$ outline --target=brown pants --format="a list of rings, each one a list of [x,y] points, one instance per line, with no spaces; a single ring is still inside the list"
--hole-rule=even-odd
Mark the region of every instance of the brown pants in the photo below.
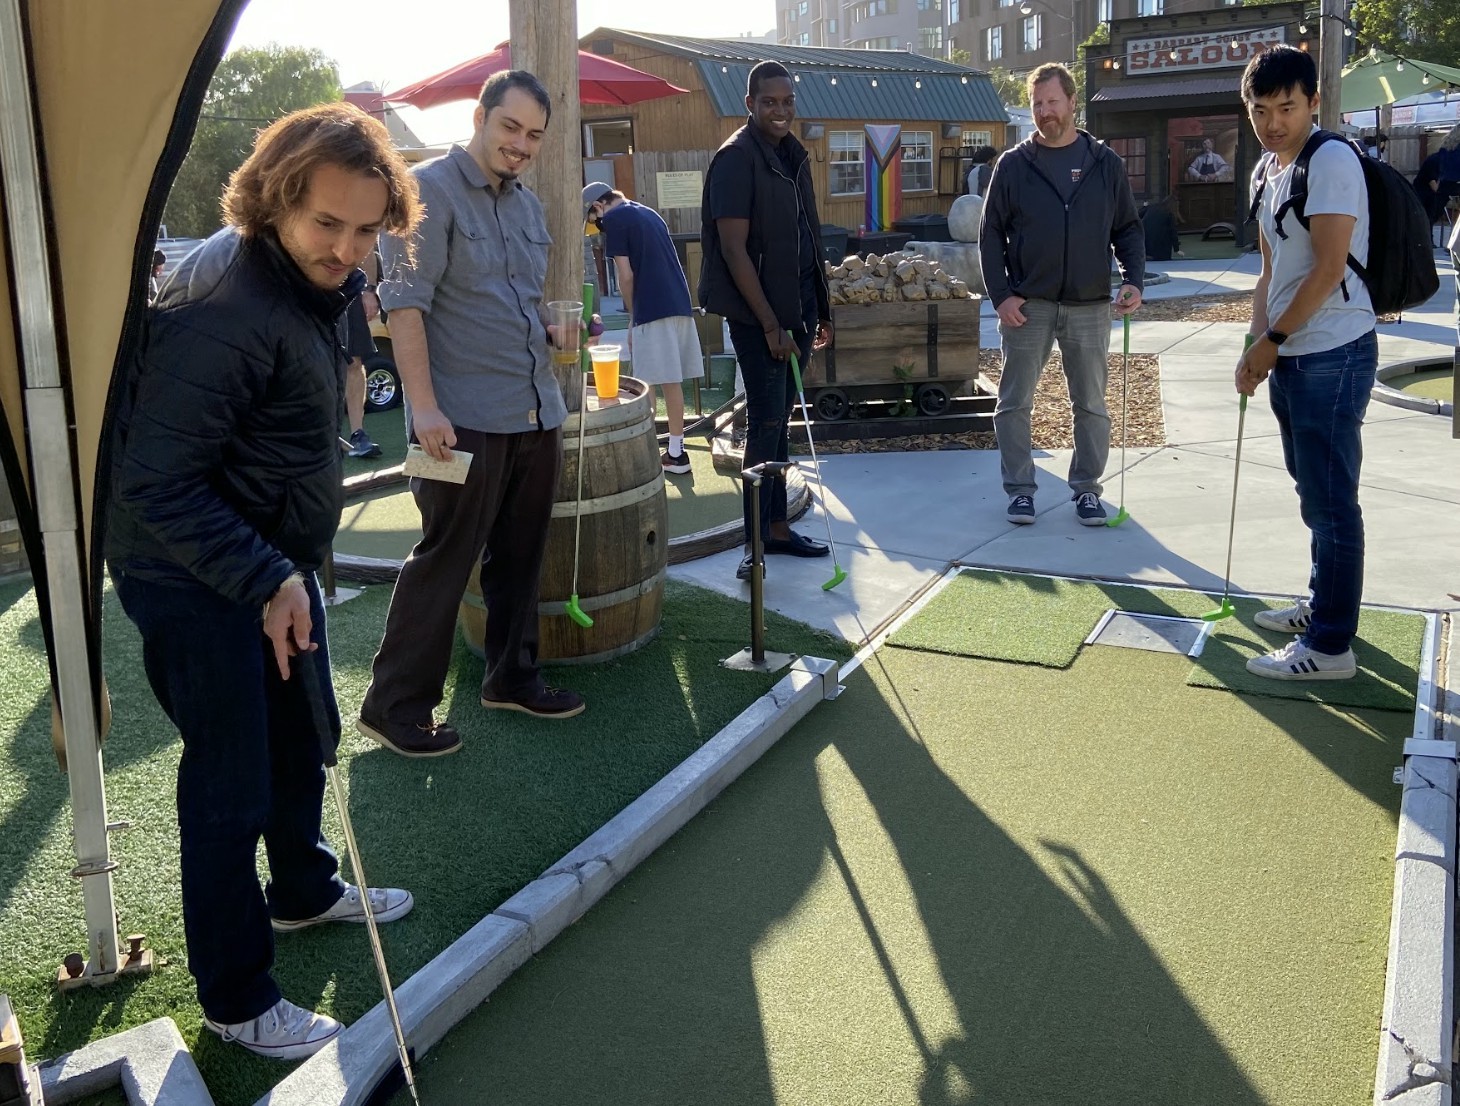
[[[364,716],[389,722],[426,723],[443,698],[445,679],[452,653],[458,608],[471,571],[478,568],[487,615],[483,694],[511,698],[536,687],[540,680],[537,662],[539,584],[561,462],[562,429],[511,434],[490,434],[456,427],[456,448],[474,454],[466,483],[459,485],[437,480],[411,479],[411,489],[421,514],[423,537],[406,559],[393,594],[382,643],[373,661],[372,680],[361,709]]]

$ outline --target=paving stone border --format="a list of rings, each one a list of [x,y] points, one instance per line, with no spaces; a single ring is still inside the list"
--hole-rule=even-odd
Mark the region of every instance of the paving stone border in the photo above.
[[[839,692],[837,664],[830,660],[802,656],[781,681],[645,793],[395,989],[397,1007],[411,1048],[421,1057],[522,964],[578,918],[752,764],[814,706]],[[393,1033],[383,1001],[274,1087],[255,1106],[360,1106],[397,1062]]]
[[[1419,371],[1449,367],[1448,359],[1441,356],[1407,360],[1380,366],[1376,373],[1376,382],[1373,389],[1373,398],[1390,405],[1417,411],[1451,417],[1453,413],[1453,403],[1408,394],[1385,383],[1389,379]]]
[[[43,1097],[48,1106],[63,1106],[121,1085],[130,1106],[213,1106],[213,1100],[173,1020],[161,1018],[97,1041],[37,1066]]]

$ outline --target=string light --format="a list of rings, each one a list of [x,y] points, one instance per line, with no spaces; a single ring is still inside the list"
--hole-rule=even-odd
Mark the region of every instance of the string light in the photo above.
[[[1308,32],[1308,25],[1305,23],[1300,23],[1298,30],[1300,34],[1306,35]]]
[[[837,79],[834,75],[830,80],[830,84],[834,87],[837,83]]]
[[[799,74],[795,74],[794,81],[798,83],[802,80]]]
[[[1354,31],[1352,26],[1346,25],[1344,31],[1345,37],[1352,37]]]
[[[922,85],[921,80],[915,80],[915,89],[921,89]]]
[[[1422,84],[1427,85],[1430,83],[1430,78],[1428,73],[1425,73],[1422,80]]]
[[[877,79],[873,78],[871,81],[871,87],[875,88],[879,85]]]
[[[1396,67],[1396,73],[1403,72],[1404,68],[1404,63],[1402,59],[1397,62]]]
[[[961,79],[961,83],[965,85],[969,82],[967,76],[963,76]]]

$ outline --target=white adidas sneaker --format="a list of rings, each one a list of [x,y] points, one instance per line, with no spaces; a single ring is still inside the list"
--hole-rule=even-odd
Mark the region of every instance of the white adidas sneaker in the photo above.
[[[1257,612],[1254,617],[1254,622],[1258,626],[1275,632],[1301,634],[1310,626],[1312,618],[1312,609],[1307,600],[1299,599],[1294,605],[1276,610],[1265,610]]]
[[[1318,653],[1302,643],[1301,638],[1295,640],[1268,654],[1252,658],[1246,662],[1246,670],[1262,677],[1285,680],[1335,680],[1352,678],[1356,673],[1356,657],[1351,649],[1337,655]]]

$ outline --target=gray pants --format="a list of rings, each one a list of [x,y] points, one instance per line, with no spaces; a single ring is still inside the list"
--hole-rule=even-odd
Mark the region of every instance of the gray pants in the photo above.
[[[1075,449],[1067,480],[1074,494],[1102,491],[1101,477],[1107,463],[1110,441],[1110,420],[1105,403],[1111,324],[1110,306],[1106,303],[1072,306],[1031,299],[1022,306],[1027,322],[1016,329],[999,324],[1003,357],[994,422],[1000,454],[1003,489],[1008,496],[1036,494],[1036,476],[1031,443],[1031,410],[1036,385],[1055,342],[1059,343],[1073,413]]]

